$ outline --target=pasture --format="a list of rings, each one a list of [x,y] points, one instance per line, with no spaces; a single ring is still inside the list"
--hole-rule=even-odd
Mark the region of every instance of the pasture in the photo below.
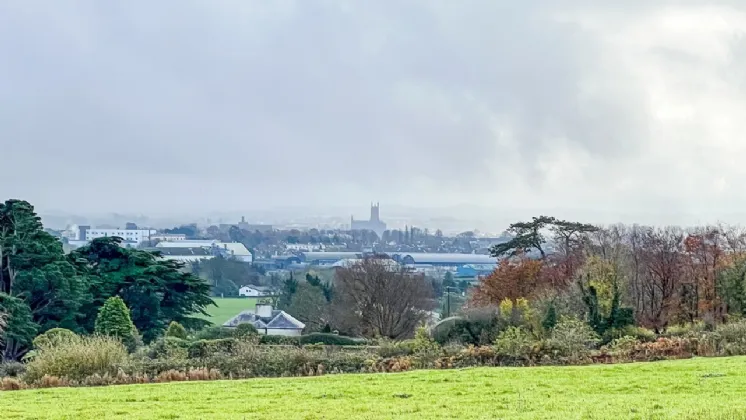
[[[199,315],[199,317],[210,321],[217,325],[220,325],[227,321],[242,311],[249,309],[253,310],[259,298],[248,297],[236,298],[224,298],[214,297],[213,299],[218,306],[209,306],[206,310],[210,316]]]
[[[0,392],[0,417],[7,419],[97,419],[105,418],[148,419],[490,419],[500,418],[521,419],[746,419],[746,401],[742,397],[746,381],[746,356],[613,365],[595,365],[580,367],[492,368],[418,371],[392,374],[333,375],[318,377],[256,379],[237,381],[189,382],[85,388],[61,388],[6,392]]]

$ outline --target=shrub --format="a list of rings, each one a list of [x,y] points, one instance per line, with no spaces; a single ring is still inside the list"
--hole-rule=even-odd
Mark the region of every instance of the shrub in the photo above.
[[[23,363],[12,361],[8,361],[0,363],[0,378],[7,377],[16,377],[21,376],[26,372],[26,367]]]
[[[187,334],[186,330],[182,325],[175,321],[172,321],[166,331],[166,337],[170,337],[185,340],[187,339]]]
[[[383,358],[388,358],[413,355],[415,346],[414,340],[405,340],[397,342],[386,340],[382,340],[376,350],[377,355]]]
[[[199,340],[190,344],[187,350],[189,358],[205,358],[217,353],[225,353],[230,354],[236,346],[237,340],[233,338],[225,338],[227,339],[209,340]]]
[[[64,341],[53,347],[44,347],[40,348],[35,358],[27,364],[27,370],[25,376],[25,380],[30,383],[41,380],[45,376],[61,378],[67,380],[81,380],[94,374],[115,374],[118,366],[126,361],[128,357],[126,349],[118,339],[112,337],[96,336],[77,337],[72,340]]]
[[[640,343],[635,348],[632,356],[632,360],[647,361],[662,360],[672,358],[686,358],[690,357],[694,354],[696,347],[695,343],[685,338],[673,337],[675,338],[660,337],[655,342],[649,343]]]
[[[608,349],[612,356],[618,358],[622,360],[628,360],[635,351],[635,350],[641,342],[634,337],[630,336],[622,336],[624,337],[617,338],[612,341],[609,346]]]
[[[246,339],[252,337],[258,336],[258,331],[255,326],[249,323],[242,323],[235,327],[233,333],[233,337],[240,339]]]
[[[188,357],[188,349],[190,345],[188,341],[175,337],[166,336],[158,339],[153,342],[147,347],[146,354],[150,359],[161,358],[184,358]]]
[[[463,344],[480,345],[486,345],[491,344],[497,336],[501,324],[507,324],[501,318],[497,309],[488,307],[486,308],[476,308],[465,311],[463,316],[447,318],[435,325],[431,331],[431,335],[435,341],[442,345],[451,342],[459,342]]]
[[[657,336],[654,331],[641,327],[629,325],[621,328],[610,328],[604,333],[602,341],[604,343],[609,343],[617,339],[625,337],[632,337],[641,342],[652,342],[656,340]]]
[[[700,334],[711,330],[710,326],[703,322],[699,321],[694,323],[677,325],[671,326],[667,328],[664,335],[667,337],[689,337],[696,336]]]
[[[565,357],[572,361],[580,361],[588,358],[590,352],[600,341],[597,335],[587,323],[573,318],[564,318],[560,320],[552,331],[550,342],[551,348],[556,351],[556,356]]]
[[[73,331],[62,328],[53,328],[36,337],[33,341],[34,347],[38,349],[56,346],[59,343],[76,339],[78,336]]]
[[[321,343],[326,345],[349,346],[363,345],[366,344],[365,340],[356,339],[349,337],[325,333],[311,333],[311,334],[300,336],[299,341],[300,345]]]
[[[296,336],[290,336],[268,335],[262,335],[260,339],[260,344],[277,345],[286,345],[301,346],[300,337]]]
[[[234,337],[234,331],[230,328],[219,326],[211,326],[203,329],[196,333],[194,337],[195,340],[212,340],[230,338]]]
[[[25,389],[26,385],[17,378],[5,377],[0,380],[0,390],[5,391],[11,391]]]
[[[531,334],[521,327],[510,327],[500,333],[498,337],[495,341],[495,350],[497,355],[508,358],[512,361],[530,361],[533,346],[535,342]]]
[[[131,352],[137,345],[139,340],[137,331],[130,317],[130,312],[125,303],[120,297],[116,296],[107,299],[104,304],[100,309],[95,322],[95,333],[115,337],[121,340]]]

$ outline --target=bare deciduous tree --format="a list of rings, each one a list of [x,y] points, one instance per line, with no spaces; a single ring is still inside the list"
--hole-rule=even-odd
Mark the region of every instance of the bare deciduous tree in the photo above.
[[[363,335],[385,337],[399,339],[412,336],[416,326],[426,320],[430,312],[435,306],[431,285],[423,276],[414,274],[401,267],[390,264],[390,260],[369,258],[361,261],[347,268],[339,269],[335,278],[335,324],[355,325],[359,326]]]

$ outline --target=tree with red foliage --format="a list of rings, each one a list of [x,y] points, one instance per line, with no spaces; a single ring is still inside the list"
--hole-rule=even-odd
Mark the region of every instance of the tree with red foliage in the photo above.
[[[534,260],[519,256],[501,262],[495,270],[487,276],[482,277],[472,296],[472,303],[477,306],[483,306],[496,305],[505,299],[515,300],[519,298],[532,298],[546,286],[542,282],[542,275],[543,261]]]

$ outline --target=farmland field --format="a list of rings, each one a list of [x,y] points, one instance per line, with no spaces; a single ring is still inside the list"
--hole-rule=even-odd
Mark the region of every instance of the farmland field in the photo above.
[[[206,310],[210,316],[206,316],[200,315],[200,317],[209,320],[215,324],[219,325],[224,323],[243,310],[254,309],[258,298],[221,298],[217,297],[213,299],[218,306],[217,307],[211,306],[206,309]]]
[[[0,392],[0,418],[71,419],[136,418],[158,419],[366,419],[391,418],[414,419],[488,419],[499,418],[522,419],[746,419],[746,399],[742,398],[746,382],[746,357],[732,357],[615,365],[596,365],[583,367],[481,368],[459,370],[421,371],[393,374],[346,375],[299,378],[283,378],[116,386],[100,388],[63,388],[9,392]]]

